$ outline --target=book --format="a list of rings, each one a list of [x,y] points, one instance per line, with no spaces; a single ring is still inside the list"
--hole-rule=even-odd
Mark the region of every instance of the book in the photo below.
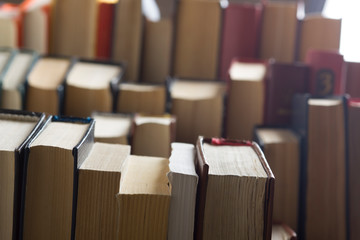
[[[179,143],[172,143],[171,146],[172,149],[170,159],[169,167],[170,171],[167,174],[171,187],[171,197],[169,213],[168,232],[168,239],[171,240],[193,239],[194,230],[195,210],[198,177],[195,170],[195,148],[193,144]]]
[[[294,113],[294,129],[303,137],[302,170],[300,191],[301,193],[299,214],[303,214],[300,219],[299,236],[301,238],[314,239],[318,238],[335,239],[347,239],[347,223],[346,197],[347,167],[346,148],[346,99],[339,97],[316,98],[310,95],[299,95],[294,98],[294,105],[297,110]]]
[[[274,240],[296,240],[297,238],[297,233],[286,224],[282,223],[276,223],[272,225],[272,234],[271,239]]]
[[[226,120],[226,137],[232,139],[253,139],[253,129],[255,125],[261,125],[264,120],[265,83],[267,67],[264,62],[248,61],[243,61],[238,59],[233,61],[229,70],[230,81],[229,84],[229,92],[227,101]]]
[[[118,84],[117,109],[116,107],[117,112],[128,113],[142,113],[146,114],[159,115],[164,114],[166,106],[167,88],[168,87],[164,84],[134,83],[126,82]]]
[[[360,199],[360,195],[358,190],[360,186],[360,180],[357,172],[360,168],[358,160],[360,155],[360,152],[358,147],[358,143],[360,139],[360,129],[358,124],[360,117],[360,103],[359,99],[354,98],[350,98],[348,102],[347,124],[348,128],[348,138],[347,142],[348,154],[348,205],[349,234],[348,239],[356,239],[359,233],[360,219],[360,209],[358,203]]]
[[[153,12],[158,13],[153,17],[145,17],[144,22],[143,48],[141,68],[141,81],[149,83],[164,83],[168,75],[170,75],[170,70],[172,59],[172,55],[174,39],[174,31],[176,8],[176,0],[156,0],[157,7]],[[154,59],[158,59],[155,62]]]
[[[143,38],[143,27],[142,4],[142,0],[119,0],[116,10],[115,16],[115,25],[113,43],[113,60],[127,62],[127,71],[125,77],[124,75],[125,80],[134,82],[138,81],[139,77],[140,70],[141,52]]]
[[[281,63],[271,59],[268,63],[268,67],[266,79],[266,90],[264,120],[265,125],[291,126],[292,110],[292,99],[295,94],[300,93],[298,94],[309,92],[309,87],[310,67],[307,65],[299,62],[293,63]]]
[[[22,32],[22,37],[23,47],[27,49],[31,49],[41,54],[49,54],[50,30],[51,0],[31,0],[29,1],[24,1],[20,6],[23,16],[22,25],[23,23]]]
[[[42,129],[27,145],[25,149],[25,159],[23,192],[22,213],[20,233],[20,239],[74,239],[76,216],[78,177],[78,169],[89,154],[94,142],[94,123],[92,119],[61,118],[55,116],[49,117]]]
[[[351,98],[360,98],[360,86],[359,88],[360,80],[359,82],[360,74],[360,63],[358,62],[345,62],[346,68],[346,83],[345,92],[351,96]]]
[[[222,8],[218,1],[197,0],[195,1],[179,1],[176,23],[175,44],[174,51],[173,76],[180,78],[209,79],[215,80],[217,78],[218,70],[218,60],[220,41]]]
[[[20,25],[19,27],[20,19],[20,13],[18,8],[10,4],[5,4],[1,6],[0,7],[0,33],[1,31],[0,46],[3,47],[8,47],[15,48],[19,46],[20,44],[19,37]]]
[[[25,101],[25,83],[28,75],[34,63],[37,58],[37,53],[33,51],[29,50],[20,50],[13,56],[7,69],[0,77],[1,98],[0,103],[0,108],[15,109],[20,110],[24,109]]]
[[[133,128],[132,149],[132,154],[145,156],[164,157],[169,158],[171,150],[171,143],[175,141],[175,130],[176,120],[173,116],[169,115],[160,115],[156,116],[152,115],[135,115],[133,122]]]
[[[130,154],[130,146],[127,146],[118,144],[94,143],[90,153],[79,168],[78,195],[76,221],[75,239],[101,239],[112,240],[117,239],[118,215],[118,208],[116,199],[116,195],[119,191],[120,187],[121,171],[122,166],[125,160]]]
[[[24,150],[25,146],[32,138],[40,128],[44,120],[44,115],[39,113],[15,111],[16,110],[0,110],[0,159],[0,184],[2,193],[0,196],[0,239],[18,239],[21,196],[21,192],[23,179],[24,155]]]
[[[264,155],[256,143],[247,141],[238,141],[214,138],[210,139],[199,136],[196,146],[197,151],[196,160],[196,171],[199,177],[197,201],[196,206],[196,212],[195,239],[271,239],[272,212],[272,204],[274,185],[274,176],[265,159]]]
[[[176,131],[176,141],[190,143],[195,143],[199,135],[210,136],[222,137],[223,125],[224,99],[226,88],[225,84],[221,82],[187,79],[173,79],[170,90],[171,102],[171,113],[177,118]]]
[[[125,162],[125,166],[122,172],[119,194],[118,193],[117,198],[119,209],[119,223],[118,227],[119,234],[119,238],[124,239],[167,239],[168,219],[170,200],[171,202],[171,192],[168,180],[166,174],[169,170],[169,160],[165,158],[150,157],[130,155]]]
[[[36,61],[26,80],[26,93],[25,110],[32,111],[43,112],[54,115],[62,113],[63,109],[64,89],[64,82],[71,68],[73,60],[67,57],[59,57],[50,55],[41,57]]]
[[[71,116],[86,117],[90,116],[93,111],[110,112],[114,110],[115,99],[117,87],[123,76],[125,71],[125,66],[121,63],[106,61],[92,60],[80,59],[79,61],[75,62],[66,79],[66,83],[65,110],[65,114]]]
[[[301,147],[299,138],[291,129],[279,127],[269,127],[265,126],[257,126],[254,131],[254,139],[260,146],[265,155],[271,169],[276,177],[276,185],[274,193],[273,212],[273,218],[274,220],[287,223],[290,227],[296,231],[298,227],[298,220],[299,216],[298,211],[299,202],[300,166],[300,155]]]
[[[313,49],[339,51],[340,44],[341,28],[341,19],[333,19],[325,17],[318,13],[316,14],[307,14],[301,22],[299,48],[299,61],[305,61],[307,52],[311,49]]]
[[[295,50],[297,26],[297,3],[290,1],[278,1],[272,2],[270,1],[265,4],[264,9],[261,32],[260,48],[259,57],[262,59],[276,58],[275,59],[280,62],[286,62],[290,63],[294,61],[295,57]]]
[[[220,66],[220,79],[228,81],[229,79],[228,72],[232,59],[236,57],[249,58],[258,58],[258,53],[260,37],[261,19],[263,8],[261,4],[254,4],[233,2],[229,2],[229,5],[225,8],[223,13],[222,30],[221,50],[219,68]]]
[[[76,1],[70,0],[57,0],[53,1],[51,25],[51,54],[74,56],[86,58],[93,58],[95,55],[95,47],[96,42],[95,40],[97,23],[96,25],[98,5],[97,1],[80,0]]]
[[[95,138],[95,142],[109,143],[129,145],[129,141],[132,122],[132,115],[121,114],[115,113],[107,113],[93,112],[91,117],[95,120],[95,132],[94,134]]]
[[[9,61],[15,53],[15,50],[11,48],[5,47],[0,47],[0,76],[4,74],[4,70],[6,70],[10,64],[10,61]]]
[[[307,52],[306,58],[305,62],[310,65],[311,69],[309,84],[309,90],[311,94],[318,96],[340,95],[345,93],[345,88],[346,72],[344,60],[343,55],[336,51],[317,50],[313,49]]]

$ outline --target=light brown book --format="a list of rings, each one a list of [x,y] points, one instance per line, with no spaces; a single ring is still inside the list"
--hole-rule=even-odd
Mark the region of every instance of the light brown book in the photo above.
[[[297,26],[297,3],[289,1],[281,1],[271,2],[271,1],[264,5],[263,22],[261,31],[260,50],[260,58],[263,59],[275,58],[278,62],[293,62],[295,59],[295,50]]]
[[[226,137],[232,139],[253,139],[253,129],[255,125],[259,125],[263,124],[264,114],[265,84],[266,66],[264,63],[256,62],[248,62],[234,61],[231,65],[229,72],[230,79],[229,92],[226,117]]]
[[[170,161],[169,165],[170,171],[167,175],[171,185],[171,197],[169,214],[168,237],[169,240],[174,240],[193,239],[194,232],[195,210],[198,176],[195,170],[195,148],[193,144],[179,143],[171,143],[172,152],[169,161]]]
[[[78,169],[89,154],[93,143],[94,135],[94,124],[92,119],[82,119],[51,117],[43,128],[26,147],[25,152],[26,156],[24,169],[26,178],[23,190],[23,213],[22,229],[20,238],[25,240],[30,239],[36,239],[40,240],[44,239],[74,239],[77,192]]]
[[[3,47],[10,47],[14,48],[18,47],[18,27],[16,23],[16,18],[18,18],[20,14],[20,11],[16,8],[12,8],[10,9],[0,9],[0,32],[2,33],[0,39],[0,46]]]
[[[143,29],[142,2],[141,0],[119,0],[116,12],[115,27],[114,31],[113,60],[127,62],[127,69],[125,79],[129,81],[138,81],[140,68],[140,60],[141,54]]]
[[[0,239],[18,239],[20,218],[21,198],[21,192],[23,180],[24,154],[24,149],[26,145],[36,133],[41,126],[44,119],[43,115],[34,113],[9,110],[0,110],[0,184],[1,188],[0,201]]]
[[[219,2],[217,1],[195,0],[197,1],[180,1],[178,5],[177,19],[175,41],[174,66],[174,76],[181,78],[210,79],[215,80],[217,77],[218,61],[218,56],[220,44],[221,13],[222,9]]]
[[[132,120],[132,116],[130,115],[110,113],[102,113],[96,112],[92,114],[92,118],[94,118],[96,127],[95,128],[95,142],[112,143],[122,144],[129,145],[128,138],[130,134]]]
[[[166,175],[169,170],[168,166],[169,162],[167,158],[161,158],[131,155],[125,162],[125,168],[122,172],[119,195],[118,193],[117,198],[119,209],[119,239],[152,239],[167,240],[168,219],[169,209],[171,196],[171,192],[168,179]]]
[[[53,2],[51,26],[51,53],[55,54],[91,58],[95,56],[95,47],[97,11],[97,1],[93,0],[79,0],[75,1],[71,0],[54,0]]]
[[[121,79],[125,69],[121,64],[106,62],[100,62],[89,60],[82,60],[75,63],[67,76],[66,85],[65,108],[65,114],[70,116],[87,117],[91,115],[93,111],[110,112],[113,110],[114,98],[114,94],[112,91],[111,85],[117,85]]]
[[[345,132],[344,103],[342,99],[330,98],[321,99],[309,98],[308,103],[307,142],[306,185],[306,210],[305,235],[306,239],[346,239],[347,235],[346,230],[347,226],[346,215],[346,173]]]
[[[329,18],[319,15],[313,14],[315,15],[308,15],[302,20],[300,33],[299,54],[300,61],[305,61],[306,55],[309,49],[329,50],[333,50],[338,51],[340,46],[341,26],[341,19],[333,19]]]
[[[18,51],[12,59],[9,66],[4,74],[0,78],[0,82],[2,82],[0,108],[23,110],[24,99],[25,89],[24,85],[28,74],[37,55],[34,51]]]
[[[273,172],[276,177],[276,185],[274,194],[273,215],[273,219],[278,221],[287,223],[290,227],[296,231],[298,227],[299,188],[300,168],[300,143],[298,137],[290,129],[282,128],[269,128],[265,126],[256,128],[255,133],[255,139],[260,145]]]
[[[25,109],[29,111],[43,112],[55,115],[60,114],[61,102],[61,97],[62,93],[61,89],[64,82],[69,69],[71,65],[71,60],[68,58],[44,57],[37,61],[29,74],[28,79],[28,85],[25,105]]]
[[[221,137],[222,133],[224,104],[224,95],[226,91],[226,87],[225,84],[218,82],[192,80],[176,79],[173,83],[170,90],[171,98],[171,113],[177,118],[176,133],[176,141],[180,142],[195,143],[198,136],[201,135],[212,137]]]
[[[137,155],[149,156],[162,157],[169,157],[171,150],[171,143],[174,142],[175,136],[175,126],[176,122],[175,118],[170,115],[161,115],[157,116],[145,115],[138,115],[134,116],[133,125],[132,154]]]
[[[118,206],[116,200],[116,196],[120,189],[121,169],[125,160],[130,154],[130,146],[117,144],[95,143],[93,146],[89,155],[82,164],[79,169],[78,195],[76,221],[76,232],[75,237],[77,240],[84,239],[89,240],[91,239],[98,240],[102,239],[107,240],[113,240],[117,239],[118,217]]]
[[[159,115],[164,114],[165,110],[166,98],[166,86],[163,84],[159,85],[151,84],[122,83],[121,83],[119,86],[119,91],[117,101],[117,112],[128,113],[142,113],[146,114]]]

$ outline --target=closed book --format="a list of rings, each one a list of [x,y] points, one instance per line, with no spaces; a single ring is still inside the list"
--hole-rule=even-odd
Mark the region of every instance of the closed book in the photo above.
[[[9,4],[4,4],[0,6],[0,33],[1,31],[0,46],[3,47],[8,47],[15,48],[21,46],[21,16],[19,8],[15,5],[8,3]]]
[[[10,61],[8,60],[12,59],[12,56],[16,53],[15,49],[8,47],[0,47],[0,76],[4,74],[4,70],[6,70],[10,64]]]
[[[230,2],[227,8],[225,8],[223,14],[222,31],[221,50],[219,67],[220,67],[220,80],[228,80],[228,72],[231,61],[234,57],[255,58],[258,56],[258,52],[260,36],[261,18],[263,7],[259,4],[251,4],[234,2]]]
[[[270,1],[265,5],[264,9],[261,32],[260,48],[259,57],[262,59],[276,58],[275,59],[280,62],[293,62],[295,58],[295,50],[297,26],[297,3],[290,1]]]
[[[319,14],[309,14],[301,21],[299,45],[299,61],[305,61],[307,52],[311,49],[327,50],[338,51],[340,46],[341,26],[341,19],[333,19],[325,17]]]
[[[264,121],[265,125],[291,126],[292,110],[292,99],[295,94],[305,93],[309,91],[309,87],[308,85],[310,74],[310,66],[300,63],[281,63],[273,60],[269,62],[266,80],[266,91]]]
[[[74,63],[66,78],[66,92],[64,106],[65,110],[64,111],[67,116],[89,117],[93,111],[112,112],[115,106],[115,100],[117,91],[117,87],[121,80],[125,72],[125,67],[123,63],[103,60],[98,60],[80,59]]]
[[[116,194],[119,192],[122,166],[126,159],[130,154],[130,146],[117,144],[95,143],[94,144],[88,156],[79,168],[78,193],[78,197],[76,213],[76,226],[75,237],[77,240],[84,239],[88,240],[93,239],[113,240],[117,239],[118,217],[118,208],[116,198]]]
[[[23,182],[24,154],[25,145],[29,142],[41,127],[44,121],[44,115],[39,113],[17,111],[13,110],[0,110],[0,159],[0,184],[2,193],[0,196],[0,239],[19,239],[20,207],[21,209],[21,191]]]
[[[272,204],[274,189],[274,176],[262,152],[256,143],[247,141],[241,141],[212,138],[213,139],[204,138],[199,136],[196,146],[197,151],[196,160],[196,170],[199,177],[197,201],[196,206],[196,214],[195,239],[271,239],[272,211]]]
[[[222,137],[223,125],[224,99],[226,91],[226,87],[224,83],[220,82],[188,79],[174,79],[171,85],[170,91],[171,101],[171,113],[177,118],[176,131],[176,141],[190,143],[195,143],[198,136],[201,135],[212,137],[213,136]]]
[[[345,92],[351,96],[351,98],[360,98],[360,63],[358,62],[346,62],[346,85]]]
[[[218,70],[218,60],[220,41],[222,8],[218,1],[197,0],[193,1],[179,1],[176,23],[174,63],[173,70],[173,76],[181,78],[210,79],[214,80],[217,78]]]
[[[345,86],[346,72],[344,60],[343,55],[342,55],[336,51],[318,50],[312,49],[307,52],[306,57],[306,63],[310,66],[311,70],[309,84],[309,92],[315,96],[319,96],[340,95],[345,93]]]
[[[27,145],[25,149],[25,159],[23,193],[21,226],[20,231],[20,238],[25,239],[74,239],[75,229],[77,199],[78,177],[78,169],[89,154],[94,142],[94,123],[92,119],[62,118],[54,116],[49,117],[42,129]]]

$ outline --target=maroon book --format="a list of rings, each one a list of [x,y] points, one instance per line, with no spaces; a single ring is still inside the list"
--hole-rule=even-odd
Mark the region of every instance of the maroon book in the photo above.
[[[346,62],[346,93],[347,93],[353,98],[360,98],[360,62]]]
[[[307,52],[305,62],[311,66],[311,72],[309,86],[310,93],[315,96],[319,96],[340,95],[345,93],[345,65],[343,56],[336,51],[324,50],[318,50],[312,49]]]
[[[308,65],[300,63],[280,63],[273,60],[269,60],[266,82],[266,93],[265,104],[264,123],[265,125],[284,126],[288,126],[291,124],[292,112],[292,99],[295,94],[308,92],[308,82],[310,70]]]
[[[97,22],[96,45],[96,57],[100,59],[109,59],[111,58],[113,30],[114,21],[116,4],[110,3],[106,3],[102,2],[98,4],[98,17]]]
[[[263,8],[261,4],[251,4],[230,2],[228,6],[224,11],[223,16],[222,38],[220,58],[220,80],[229,80],[228,73],[231,61],[235,57],[256,58],[257,56],[260,29],[262,10]]]

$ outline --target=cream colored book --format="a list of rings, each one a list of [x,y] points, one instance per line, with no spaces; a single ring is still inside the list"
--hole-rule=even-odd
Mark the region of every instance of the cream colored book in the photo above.
[[[113,240],[117,239],[118,219],[118,207],[116,197],[120,189],[121,169],[124,162],[130,154],[130,146],[117,144],[95,143],[93,146],[89,155],[82,164],[79,169],[79,179],[76,221],[76,230],[75,239],[79,240],[84,239]]]
[[[26,110],[30,111],[43,112],[54,115],[60,114],[60,108],[61,104],[60,97],[62,84],[63,84],[67,73],[71,64],[71,60],[67,58],[63,58],[43,57],[38,60],[35,64],[28,77],[28,84],[27,97],[25,106]]]
[[[201,135],[212,137],[221,137],[222,133],[224,104],[224,97],[226,90],[225,83],[195,80],[175,79],[170,89],[171,101],[171,113],[177,118],[176,133],[176,141],[190,143],[195,143],[198,136]]]
[[[169,159],[163,158],[140,156],[131,155],[125,162],[125,167],[122,174],[119,193],[117,198],[119,209],[119,239],[160,239],[167,240],[168,219],[169,208],[171,197],[171,192],[168,179],[166,175],[169,171]]]
[[[264,63],[248,62],[235,61],[230,67],[229,73],[230,77],[230,81],[226,120],[226,137],[232,139],[253,139],[253,129],[255,125],[260,125],[263,123],[265,90],[265,84],[266,66]]]
[[[66,115],[85,117],[91,116],[93,111],[110,112],[113,108],[113,95],[110,84],[118,84],[119,80],[124,70],[121,64],[104,63],[88,61],[79,61],[74,64],[68,75],[66,83],[65,112]]]
[[[9,47],[14,48],[18,47],[18,27],[15,20],[17,18],[20,16],[20,12],[17,8],[13,8],[11,9],[3,10],[2,8],[0,11],[0,33],[1,31],[0,40],[0,46],[3,47]]]

